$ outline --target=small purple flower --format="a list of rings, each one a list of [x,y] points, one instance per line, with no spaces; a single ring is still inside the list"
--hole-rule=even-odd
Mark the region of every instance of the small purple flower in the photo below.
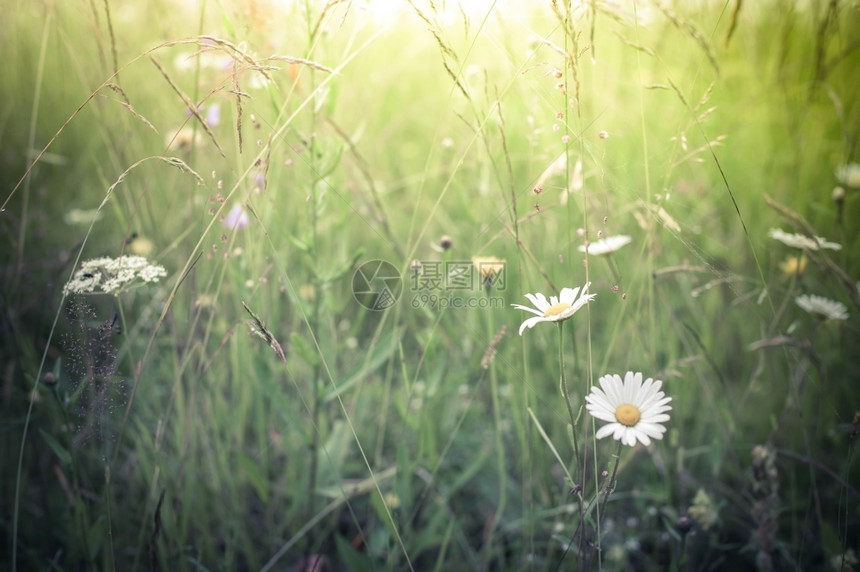
[[[241,230],[247,227],[249,222],[248,215],[240,204],[235,204],[230,211],[222,223],[226,228]]]
[[[220,105],[216,103],[209,106],[207,112],[206,117],[206,121],[207,125],[211,127],[215,127],[220,124],[221,116],[220,109]]]

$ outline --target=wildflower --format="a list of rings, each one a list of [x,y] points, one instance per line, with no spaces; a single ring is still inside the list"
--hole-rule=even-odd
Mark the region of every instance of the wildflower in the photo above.
[[[830,558],[830,564],[832,569],[838,572],[849,572],[853,570],[855,566],[859,563],[857,556],[852,548],[848,548],[844,553],[835,555]]]
[[[166,146],[169,151],[189,151],[193,145],[199,145],[202,141],[202,137],[200,133],[195,131],[192,126],[187,125],[174,132],[168,134],[166,138]]]
[[[578,310],[594,298],[597,294],[588,294],[589,282],[582,287],[581,293],[579,288],[562,288],[559,297],[551,296],[549,302],[543,293],[529,294],[524,294],[536,308],[532,308],[516,304],[512,304],[514,308],[525,310],[537,315],[524,321],[520,327],[519,332],[521,336],[525,328],[531,328],[539,322],[558,322],[568,319]]]
[[[215,127],[220,124],[221,115],[220,110],[220,105],[216,103],[209,106],[207,110],[206,117],[206,121],[207,125],[211,127]]]
[[[222,224],[227,228],[241,230],[247,227],[249,221],[247,213],[240,204],[235,204],[227,215]]]
[[[789,276],[801,275],[805,270],[807,263],[806,257],[802,255],[800,256],[789,256],[783,261],[779,265],[780,270],[786,275]]]
[[[601,388],[593,386],[590,394],[586,396],[586,407],[592,416],[610,423],[600,428],[594,436],[599,439],[611,434],[615,440],[619,440],[625,445],[634,446],[637,440],[646,446],[651,443],[651,439],[662,439],[665,428],[662,424],[671,418],[665,412],[672,408],[666,404],[672,399],[659,390],[663,381],[647,378],[643,384],[641,372],[628,371],[623,381],[619,375],[615,374],[602,376],[599,380]]]
[[[75,208],[68,211],[64,214],[64,222],[69,225],[90,225],[92,222],[100,220],[103,216],[101,211],[97,209],[84,210],[82,209]]]
[[[631,237],[626,235],[617,235],[600,239],[594,242],[590,242],[578,247],[580,252],[587,252],[592,255],[600,255],[613,252],[628,244],[632,241]]]
[[[473,265],[478,272],[481,278],[481,282],[484,287],[488,289],[499,282],[504,282],[504,273],[506,265],[505,260],[493,256],[487,257],[477,257],[472,257]]]
[[[303,301],[311,302],[315,300],[316,296],[316,290],[313,284],[304,284],[299,287],[299,296]]]
[[[833,189],[831,197],[834,203],[840,205],[844,202],[846,193],[844,188],[840,186],[837,186]]]
[[[835,171],[836,178],[845,186],[857,188],[860,187],[860,164],[852,162],[838,167]]]
[[[824,249],[841,250],[841,245],[829,242],[824,238],[816,236],[814,238],[800,234],[790,234],[785,232],[780,229],[770,229],[768,235],[772,238],[792,247],[796,248],[814,250]]]
[[[674,526],[676,531],[683,536],[687,534],[692,530],[693,524],[692,520],[689,517],[683,516],[677,519]]]
[[[103,293],[118,294],[132,286],[134,282],[139,281],[146,283],[158,282],[160,278],[168,274],[163,266],[151,264],[143,256],[122,256],[115,259],[107,257],[93,259],[83,262],[73,277],[63,288],[64,296],[71,293],[80,294]]]
[[[702,530],[708,531],[719,519],[718,508],[712,497],[703,489],[699,489],[694,497],[692,506],[689,507],[688,512],[690,516],[701,526]]]
[[[795,298],[796,304],[806,311],[810,313],[823,315],[826,319],[841,320],[845,320],[849,317],[846,306],[840,302],[816,295],[802,295]]]
[[[134,255],[147,256],[151,253],[154,247],[152,241],[146,238],[139,236],[135,233],[134,233],[127,242],[128,251]]]
[[[251,89],[258,90],[266,89],[270,83],[267,77],[261,73],[255,73],[250,75],[250,78],[247,84]]]

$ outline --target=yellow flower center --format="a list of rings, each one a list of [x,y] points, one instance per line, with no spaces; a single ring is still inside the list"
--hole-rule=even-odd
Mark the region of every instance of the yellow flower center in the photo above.
[[[571,305],[563,302],[559,302],[550,306],[544,313],[543,317],[550,317],[559,315],[571,308]]]
[[[641,415],[640,411],[636,406],[628,404],[623,404],[618,407],[615,412],[615,416],[618,422],[626,426],[631,427],[636,425],[640,419]]]

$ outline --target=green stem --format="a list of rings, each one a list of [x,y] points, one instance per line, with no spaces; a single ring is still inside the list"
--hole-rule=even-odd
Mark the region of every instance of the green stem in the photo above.
[[[493,538],[500,522],[506,505],[506,489],[507,481],[506,476],[505,453],[503,440],[497,375],[493,362],[490,362],[489,372],[491,399],[492,403],[496,453],[499,493],[497,505],[486,543],[487,550],[484,555],[486,564],[492,552]],[[487,341],[492,340],[495,334],[493,325],[492,312],[488,312],[487,326],[488,330]],[[484,291],[489,295],[488,290]]]
[[[615,462],[607,485],[604,490],[604,498],[602,504],[598,504],[598,512],[597,519],[599,524],[601,518],[601,514],[603,514],[610,495],[614,489],[617,473],[620,461],[621,453],[623,446],[623,442],[619,439],[615,457]]]
[[[560,391],[562,395],[570,417],[570,428],[572,436],[575,458],[578,461],[580,457],[577,437],[575,429],[576,425],[576,418],[571,403],[565,376],[564,351],[563,334],[563,329],[564,321],[558,322],[559,330],[559,352],[560,374]]]
[[[308,325],[312,332],[318,332],[320,321],[320,301],[322,294],[322,282],[319,269],[318,201],[317,184],[319,180],[316,158],[315,137],[317,111],[310,113],[310,131],[308,139],[309,165],[311,171],[310,208],[312,244],[310,253],[314,266],[313,278],[314,294],[311,318]],[[321,392],[322,378],[321,359],[318,359],[313,371],[313,394],[311,427],[312,435],[308,490],[308,519],[312,518],[316,509],[315,500],[321,438],[320,419],[322,404]],[[305,7],[309,29],[308,42],[308,57],[310,57],[316,41],[315,33],[311,27],[311,5],[306,0]],[[308,532],[308,548],[312,551],[315,541],[313,531]],[[315,89],[315,74],[313,68],[310,68],[310,88]]]
[[[596,525],[597,529],[598,563],[598,569],[602,569],[602,553],[600,549],[601,545],[601,526],[602,516],[605,512],[606,505],[610,496],[613,491],[615,486],[615,482],[620,462],[621,453],[623,446],[623,442],[619,440],[615,455],[615,461],[608,483],[603,492],[604,494],[603,503],[597,502],[597,508]]]
[[[683,564],[685,560],[685,553],[687,534],[683,533],[681,537],[679,548],[678,559],[674,568],[676,570],[680,571]]]

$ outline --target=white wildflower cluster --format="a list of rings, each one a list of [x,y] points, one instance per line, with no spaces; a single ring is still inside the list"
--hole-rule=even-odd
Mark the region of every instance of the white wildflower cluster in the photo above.
[[[792,247],[814,251],[821,249],[841,250],[842,246],[840,244],[829,242],[824,238],[816,236],[814,238],[804,235],[787,233],[780,229],[770,229],[768,235],[772,238]]]
[[[63,288],[64,296],[71,293],[78,294],[107,293],[117,294],[132,287],[136,281],[143,283],[159,282],[159,278],[167,276],[165,268],[159,265],[152,264],[143,256],[122,256],[117,258],[104,257],[88,260],[82,263],[80,267],[73,277]]]

